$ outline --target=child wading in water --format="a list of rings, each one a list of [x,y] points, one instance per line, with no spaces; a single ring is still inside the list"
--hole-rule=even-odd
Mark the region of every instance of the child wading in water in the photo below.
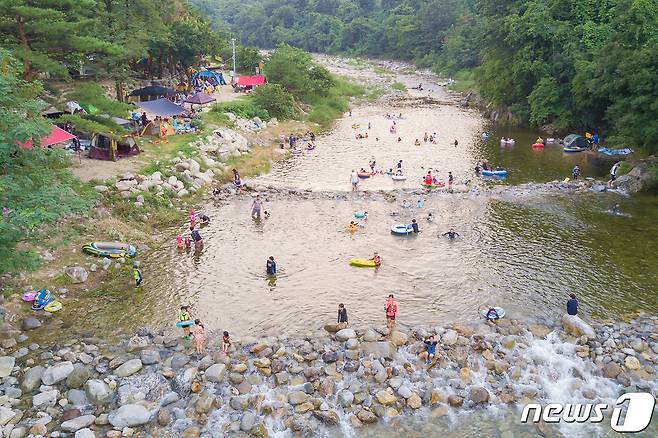
[[[231,345],[230,339],[228,331],[224,331],[223,334],[222,342],[222,346],[221,347],[223,352],[228,355],[228,352]]]
[[[203,354],[204,350],[205,336],[205,330],[204,326],[199,319],[194,320],[195,325],[191,329],[192,336],[195,342],[196,352],[199,354]]]
[[[190,310],[189,306],[181,306],[180,309],[181,310],[177,317],[179,323],[184,323],[182,327],[184,334],[183,338],[188,339],[190,334],[190,327],[192,324]]]

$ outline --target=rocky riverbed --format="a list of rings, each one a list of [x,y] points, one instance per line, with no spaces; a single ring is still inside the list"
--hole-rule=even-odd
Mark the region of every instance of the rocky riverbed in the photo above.
[[[91,334],[47,347],[31,343],[32,330],[42,323],[32,316],[22,321],[19,329],[4,323],[0,364],[0,430],[3,437],[73,437],[79,438],[135,436],[172,437],[270,436],[283,431],[299,436],[315,436],[321,431],[356,430],[402,415],[441,417],[499,406],[521,407],[529,402],[610,402],[623,392],[647,391],[658,397],[658,317],[643,315],[629,322],[602,321],[588,325],[578,318],[564,317],[562,321],[524,322],[515,319],[431,327],[395,331],[388,340],[380,328],[326,326],[324,332],[288,337],[234,340],[228,356],[219,350],[219,339],[210,339],[206,355],[196,355],[188,340],[141,327],[134,336],[119,343],[109,343]],[[432,333],[440,340],[437,350],[438,364],[429,370],[416,359],[423,346],[422,339]],[[550,435],[550,428],[541,422],[537,432]]]

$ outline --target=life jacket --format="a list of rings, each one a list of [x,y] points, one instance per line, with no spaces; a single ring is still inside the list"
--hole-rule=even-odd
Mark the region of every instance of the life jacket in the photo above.
[[[179,321],[189,321],[190,319],[190,315],[186,312],[180,312],[178,316]]]
[[[386,306],[386,316],[396,316],[398,308],[398,303],[394,300],[388,300]]]
[[[425,180],[425,184],[431,185],[433,183],[433,179],[431,175],[426,175]]]

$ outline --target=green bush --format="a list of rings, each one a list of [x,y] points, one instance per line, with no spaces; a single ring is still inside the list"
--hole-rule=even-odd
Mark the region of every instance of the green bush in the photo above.
[[[258,106],[267,110],[269,114],[283,120],[294,117],[295,113],[295,104],[294,97],[289,93],[279,84],[266,84],[266,85],[259,87],[254,94],[254,103]]]
[[[403,84],[399,82],[395,81],[391,86],[392,89],[400,91],[406,91],[407,89],[407,87]]]
[[[251,95],[249,97],[235,101],[216,104],[213,106],[211,111],[221,113],[225,113],[230,112],[241,118],[247,119],[251,119],[258,116],[262,120],[269,120],[271,117],[268,111],[262,107],[258,106]]]

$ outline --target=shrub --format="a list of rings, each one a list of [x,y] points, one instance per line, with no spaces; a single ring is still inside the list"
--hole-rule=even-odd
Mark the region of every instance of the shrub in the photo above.
[[[267,84],[258,88],[254,96],[254,103],[260,107],[265,109],[272,116],[282,119],[292,118],[295,114],[295,104],[294,97],[289,93],[279,84]]]
[[[257,105],[254,101],[253,97],[249,96],[249,97],[231,102],[228,102],[216,104],[212,107],[212,111],[222,113],[230,112],[241,118],[247,119],[251,119],[255,117],[258,117],[263,120],[269,120],[271,117],[267,110]]]

